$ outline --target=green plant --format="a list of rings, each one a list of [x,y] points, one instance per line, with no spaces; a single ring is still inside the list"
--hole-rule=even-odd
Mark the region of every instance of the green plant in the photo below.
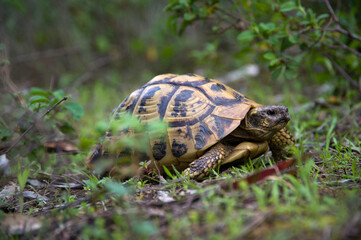
[[[208,0],[204,1],[198,0],[169,0],[166,9],[171,15],[169,19],[169,26],[181,33],[189,26],[194,25],[201,19],[207,29],[211,28],[214,33],[223,36],[232,36],[231,40],[236,44],[236,57],[243,62],[250,62],[265,63],[272,72],[271,77],[274,80],[280,77],[289,80],[297,78],[314,79],[318,82],[326,82],[331,79],[337,81],[343,78],[361,94],[361,89],[355,80],[361,73],[359,66],[361,53],[357,50],[361,45],[359,17],[357,18],[357,9],[361,6],[359,1],[351,1],[338,7],[337,12],[333,9],[332,4],[327,0],[322,3],[309,3],[304,5],[300,0],[262,1],[250,1],[244,0],[230,1]],[[307,77],[298,74],[307,70]],[[321,69],[315,74],[316,66]],[[339,77],[335,77],[335,73],[339,73]],[[245,54],[251,57],[245,59]],[[267,14],[263,13],[267,10]]]
[[[18,164],[18,172],[17,177],[20,190],[19,201],[20,209],[20,213],[23,213],[24,207],[24,198],[23,193],[29,174],[29,169],[28,167],[21,171],[20,164]]]
[[[40,109],[44,108],[48,109],[55,105],[56,103],[60,101],[65,97],[69,98],[71,96],[65,96],[64,92],[63,90],[49,91],[36,87],[30,89],[28,97],[28,106],[31,111],[36,112],[40,111]],[[69,102],[61,105],[57,110],[57,114],[63,110],[67,111],[74,120],[80,120],[84,113],[83,107],[79,103],[73,102]]]
[[[0,138],[4,141],[0,144],[0,148],[11,158],[16,158],[18,162],[21,161],[26,165],[28,161],[34,163],[34,159],[42,159],[45,157],[38,157],[44,155],[43,146],[45,139],[48,139],[51,134],[53,139],[60,135],[59,132],[73,138],[77,135],[73,124],[81,118],[84,112],[82,106],[76,102],[62,103],[70,96],[65,96],[63,91],[59,90],[51,92],[40,88],[31,88],[29,94],[18,97],[21,98],[25,97],[26,104],[21,104],[12,102],[12,105],[15,109],[12,115],[3,115],[0,119]],[[35,165],[44,167],[51,162],[37,161]],[[9,94],[5,94],[5,97],[12,96]],[[23,142],[22,145],[18,143]]]

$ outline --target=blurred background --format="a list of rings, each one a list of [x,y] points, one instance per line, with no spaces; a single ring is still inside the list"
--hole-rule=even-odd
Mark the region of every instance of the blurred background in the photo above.
[[[0,238],[23,239],[110,239],[156,239],[359,239],[361,226],[361,186],[361,0],[106,0],[0,0]],[[297,177],[287,174],[274,176],[268,180],[248,186],[239,180],[273,164],[268,154],[222,172],[214,171],[205,182],[181,181],[169,172],[170,178],[151,177],[133,178],[125,184],[106,178],[98,178],[83,162],[93,146],[104,136],[112,109],[122,102],[125,97],[157,75],[164,73],[195,73],[222,81],[260,104],[281,104],[288,107],[291,117],[287,127],[296,139],[293,160],[297,162],[297,168],[286,169],[291,174],[298,170]],[[126,137],[127,146],[133,149],[146,148],[138,139]],[[160,124],[141,129],[147,134],[150,130],[163,130]],[[134,164],[133,173],[138,170],[139,164],[128,157],[121,157]],[[121,126],[139,123],[131,119],[124,119]],[[3,235],[6,222],[14,233]],[[238,190],[225,186],[230,179]],[[119,164],[124,173],[131,168]],[[23,231],[35,230],[21,235]]]
[[[1,0],[0,18],[1,108],[0,136],[2,140],[1,150],[7,149],[12,141],[33,124],[39,122],[39,115],[65,96],[71,96],[68,100],[36,126],[37,130],[25,137],[35,146],[24,151],[26,156],[44,142],[65,139],[72,141],[85,153],[104,131],[109,114],[127,95],[157,75],[164,73],[196,73],[221,80],[258,102],[265,104],[273,103],[287,105],[293,114],[316,104],[328,104],[353,103],[359,100],[360,52],[360,1],[334,1],[310,0],[300,1],[228,1],[206,0],[202,1],[186,0],[121,0],[93,1],[71,0],[59,1],[37,0]],[[326,3],[331,3],[338,18],[334,18]],[[320,127],[322,117],[310,124]],[[342,71],[346,72],[351,81],[344,75]]]

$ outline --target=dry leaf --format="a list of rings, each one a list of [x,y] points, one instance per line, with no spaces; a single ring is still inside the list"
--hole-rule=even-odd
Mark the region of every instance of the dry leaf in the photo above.
[[[20,189],[18,185],[14,183],[10,183],[10,184],[5,186],[0,193],[0,199],[3,199],[8,200],[12,198],[16,193],[20,191]]]
[[[36,199],[42,201],[47,201],[50,199],[45,196],[43,196],[32,191],[24,191],[23,194],[24,197],[27,198]]]
[[[52,142],[47,142],[43,144],[45,148],[48,152],[64,152],[76,154],[79,152],[78,148],[73,144],[69,142],[61,141],[56,141]]]
[[[158,191],[157,194],[158,196],[157,197],[161,202],[165,202],[166,203],[175,201],[173,197],[170,196],[168,192],[164,191]]]

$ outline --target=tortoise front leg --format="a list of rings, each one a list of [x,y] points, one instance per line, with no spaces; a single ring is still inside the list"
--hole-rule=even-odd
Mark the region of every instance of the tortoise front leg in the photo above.
[[[268,142],[243,142],[235,147],[228,145],[218,143],[202,156],[196,160],[191,163],[188,168],[184,170],[184,174],[189,176],[193,179],[198,179],[208,175],[209,170],[214,169],[220,164],[224,164],[232,162],[236,160],[241,159],[253,158],[262,154],[267,151],[268,147]]]
[[[293,137],[291,133],[285,128],[283,128],[273,136],[269,142],[270,149],[272,153],[273,158],[277,161],[284,159],[290,156],[291,154],[289,147],[290,146],[294,146],[295,142]]]
[[[196,160],[189,164],[189,167],[183,171],[185,176],[189,175],[191,179],[199,179],[207,175],[208,175],[209,170],[214,169],[224,160],[226,156],[227,156],[231,153],[232,149],[230,146],[225,145],[221,143],[218,143],[203,155]]]
[[[268,143],[266,142],[242,142],[232,149],[232,150],[228,156],[223,160],[221,164],[226,164],[237,160],[242,159],[254,158],[264,153],[268,150]]]

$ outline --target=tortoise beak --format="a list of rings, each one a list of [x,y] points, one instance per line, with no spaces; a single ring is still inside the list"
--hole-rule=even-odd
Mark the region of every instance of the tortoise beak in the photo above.
[[[286,123],[291,119],[289,117],[285,118],[287,117],[280,119],[277,123],[277,125],[282,123]]]
[[[287,113],[289,112],[285,113],[283,117],[277,122],[280,123],[284,123],[285,122],[286,123],[290,121],[290,119],[291,119],[289,114]]]
[[[282,123],[286,123],[291,120],[288,110],[288,108],[284,106],[282,106],[281,115],[282,116],[278,122],[278,124]]]

